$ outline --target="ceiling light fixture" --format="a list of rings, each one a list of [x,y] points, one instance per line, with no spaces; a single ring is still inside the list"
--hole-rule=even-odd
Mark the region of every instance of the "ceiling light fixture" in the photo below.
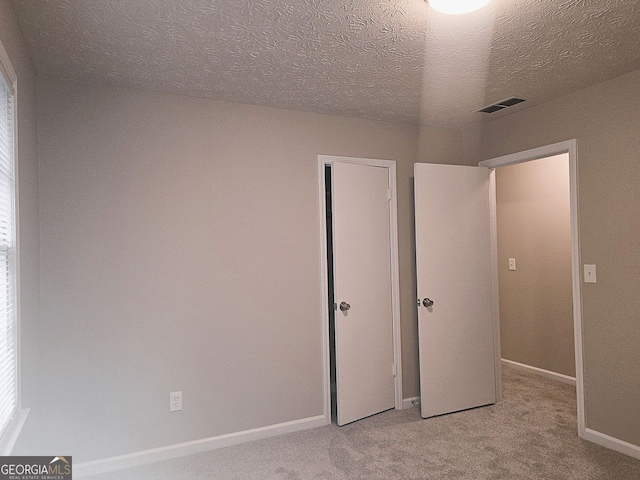
[[[430,6],[437,11],[448,14],[465,14],[479,9],[490,3],[491,0],[427,0]]]

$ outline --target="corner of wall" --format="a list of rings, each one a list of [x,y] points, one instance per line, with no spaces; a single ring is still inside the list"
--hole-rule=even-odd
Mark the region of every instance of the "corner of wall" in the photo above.
[[[464,165],[468,165],[475,166],[482,160],[481,155],[482,124],[481,122],[476,122],[465,126],[462,133],[463,139],[463,155]]]
[[[450,128],[444,128],[420,125],[418,135],[418,141],[416,161],[428,163],[453,164],[461,164],[463,161],[463,139],[462,130]]]

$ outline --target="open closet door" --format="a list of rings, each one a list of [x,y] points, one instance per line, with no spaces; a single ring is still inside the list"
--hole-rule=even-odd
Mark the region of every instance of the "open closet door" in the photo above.
[[[393,328],[389,196],[389,168],[334,162],[332,166],[332,202],[333,224],[335,327],[337,411],[339,426],[395,407],[395,401]]]
[[[415,164],[415,213],[419,338],[421,415],[425,418],[489,404],[496,403],[496,383],[494,337],[494,320],[491,259],[490,187],[489,169],[481,167],[427,164]]]

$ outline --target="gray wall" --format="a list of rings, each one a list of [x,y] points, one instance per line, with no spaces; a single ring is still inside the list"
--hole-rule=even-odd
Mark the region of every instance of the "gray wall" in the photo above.
[[[572,305],[571,238],[568,153],[539,160],[498,168],[496,172],[499,290],[502,358],[575,377],[574,335]],[[516,258],[516,271],[509,271],[508,257]]]
[[[79,462],[319,415],[323,408],[320,276],[318,216],[317,154],[393,159],[398,162],[401,306],[405,371],[405,398],[418,394],[415,326],[411,174],[414,160],[460,162],[462,155],[461,134],[406,125],[351,119],[47,79],[38,79],[38,133],[40,157],[41,289],[43,376],[42,434],[44,451],[68,451]],[[184,391],[184,411],[168,414],[167,393],[176,390]],[[430,137],[434,147],[425,152],[417,145],[420,138]]]
[[[608,81],[488,123],[483,128],[481,158],[486,159],[574,138],[578,143],[579,197],[579,231],[581,246],[581,263],[597,265],[597,284],[582,284],[586,427],[640,446],[640,383],[639,379],[640,351],[640,244],[640,140],[637,129],[640,114],[640,70]]]
[[[17,151],[18,163],[17,168],[19,199],[19,209],[18,224],[20,240],[20,302],[21,326],[22,408],[33,408],[24,430],[37,442],[37,422],[39,390],[39,350],[40,346],[39,327],[39,227],[37,134],[36,125],[36,79],[34,69],[22,38],[21,32],[10,0],[0,0],[0,39],[9,57],[18,79],[18,136]],[[17,447],[19,453],[21,446],[20,442]]]
[[[457,132],[310,114],[43,79],[39,80],[40,211],[38,201],[34,74],[9,0],[0,0],[0,37],[20,77],[19,144],[23,374],[24,404],[42,413],[42,425],[34,428],[32,415],[18,452],[72,451],[76,462],[319,414],[322,409],[319,307],[316,154],[332,154],[395,159],[398,163],[402,318],[405,397],[418,393],[414,295],[411,164],[414,160],[459,164],[462,150]],[[639,323],[640,209],[640,138],[635,131],[640,108],[640,71],[491,122],[470,139],[479,141],[480,149],[466,148],[467,162],[497,156],[572,138],[578,138],[582,262],[598,264],[598,285],[583,285],[587,427],[640,446]],[[167,393],[175,388],[185,391],[185,411],[171,416],[166,413]],[[303,293],[305,310],[283,309],[283,302]],[[39,325],[39,255],[41,259],[42,321]]]

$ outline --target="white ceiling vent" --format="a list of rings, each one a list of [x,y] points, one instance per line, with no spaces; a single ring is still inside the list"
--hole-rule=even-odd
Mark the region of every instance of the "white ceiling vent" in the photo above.
[[[526,101],[525,99],[514,97],[512,97],[496,103],[477,110],[477,112],[485,113],[490,114],[521,103]]]

